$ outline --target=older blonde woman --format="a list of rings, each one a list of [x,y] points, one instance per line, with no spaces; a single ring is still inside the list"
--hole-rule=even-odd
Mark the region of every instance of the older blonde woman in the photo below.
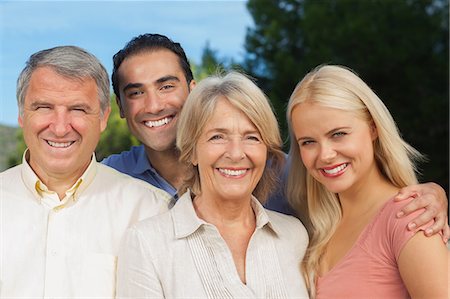
[[[279,169],[284,159],[277,122],[267,99],[258,87],[250,80],[241,74],[233,72],[223,77],[212,77],[201,81],[189,96],[178,121],[177,145],[180,151],[180,158],[190,169],[184,193],[170,212],[147,220],[136,225],[127,234],[119,257],[117,293],[119,297],[150,298],[158,297],[177,298],[308,298],[307,291],[298,265],[303,258],[308,242],[307,233],[300,221],[293,217],[266,210],[261,205],[275,185]]]

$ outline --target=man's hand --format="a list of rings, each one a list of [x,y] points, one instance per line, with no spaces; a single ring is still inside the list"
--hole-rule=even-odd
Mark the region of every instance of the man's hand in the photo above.
[[[447,215],[448,201],[444,189],[435,183],[426,183],[422,184],[413,185],[402,188],[395,197],[396,202],[412,197],[416,198],[403,208],[397,215],[399,218],[407,215],[421,208],[425,208],[425,211],[420,215],[412,220],[408,225],[408,229],[412,230],[423,225],[433,219],[434,219],[434,223],[425,230],[425,235],[430,236],[441,231],[442,231],[442,239],[446,244],[450,236],[450,229],[448,223],[448,213]]]

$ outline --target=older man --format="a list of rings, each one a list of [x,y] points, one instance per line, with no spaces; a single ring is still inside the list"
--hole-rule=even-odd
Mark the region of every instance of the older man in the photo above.
[[[132,223],[166,210],[169,197],[167,193],[141,181],[137,180],[96,162],[94,151],[101,133],[105,129],[110,111],[110,97],[108,75],[104,68],[94,56],[77,47],[65,46],[41,51],[32,55],[18,78],[17,95],[19,110],[19,123],[23,130],[24,138],[28,148],[24,154],[22,164],[0,173],[0,248],[1,252],[0,267],[0,294],[2,298],[19,297],[36,298],[115,297],[115,273],[118,245],[123,233]]]

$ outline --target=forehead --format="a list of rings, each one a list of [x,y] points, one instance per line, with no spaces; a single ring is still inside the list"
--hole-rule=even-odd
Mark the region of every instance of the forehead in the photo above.
[[[62,101],[66,99],[75,100],[86,100],[98,102],[96,99],[98,98],[96,81],[92,78],[86,78],[82,79],[74,78],[68,78],[59,74],[52,67],[39,67],[31,75],[25,98],[25,101],[36,100],[43,100]]]
[[[137,53],[130,56],[123,61],[118,70],[119,78],[121,80],[136,80],[145,76],[163,76],[172,73],[176,73],[185,77],[183,70],[180,64],[179,58],[176,54],[169,50],[163,49],[156,50],[150,50]]]
[[[244,112],[239,109],[232,104],[229,100],[224,97],[218,98],[218,100],[209,118],[206,122],[205,129],[233,127],[236,126],[248,129],[249,128],[255,129],[256,127],[253,123]]]
[[[299,132],[313,129],[317,130],[322,129],[327,129],[338,126],[351,125],[358,124],[363,121],[359,118],[355,112],[334,108],[324,106],[319,104],[306,102],[307,103],[302,103],[294,107],[292,111],[292,125],[295,131]]]

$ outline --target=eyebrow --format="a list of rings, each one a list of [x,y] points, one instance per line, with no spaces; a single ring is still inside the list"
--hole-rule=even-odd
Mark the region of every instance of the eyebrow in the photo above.
[[[342,129],[347,130],[351,128],[349,127],[337,127],[339,128],[335,128],[325,133],[326,136],[331,135],[337,131],[344,130]],[[312,137],[304,136],[297,138],[297,142],[302,140],[309,139],[313,139]]]
[[[172,75],[168,75],[157,79],[155,82],[155,83],[159,84],[164,83],[168,81],[175,81],[180,82],[180,79],[177,77]],[[145,85],[141,83],[130,83],[126,85],[125,85],[122,91],[124,92],[130,89],[136,88],[140,88]]]
[[[130,89],[137,88],[139,88],[143,86],[143,84],[141,83],[130,83],[125,86],[124,87],[122,91],[124,92]]]
[[[207,134],[213,133],[216,132],[226,134],[230,132],[229,130],[225,128],[222,128],[218,127],[220,128],[213,128],[205,132]],[[250,134],[257,134],[261,135],[257,129],[253,129],[255,130],[247,130],[243,132],[243,135]]]
[[[36,100],[30,104],[30,108],[34,108],[33,109],[41,105],[49,105],[53,106],[54,105],[49,102],[40,100]]]
[[[168,76],[164,76],[160,78],[155,81],[157,83],[163,83],[169,81],[175,81],[180,82],[180,79],[178,77],[171,75],[166,75]]]

